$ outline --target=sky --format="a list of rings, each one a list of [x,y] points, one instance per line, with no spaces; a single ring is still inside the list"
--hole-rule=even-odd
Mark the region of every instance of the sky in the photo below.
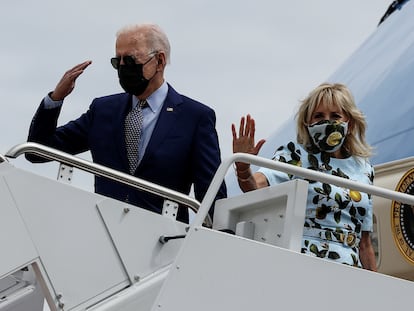
[[[66,98],[59,122],[63,124],[86,111],[93,98],[123,91],[108,60],[114,55],[115,32],[126,24],[148,22],[159,24],[168,35],[172,47],[171,62],[165,73],[166,80],[179,92],[206,104],[215,110],[217,117],[217,127],[223,159],[232,154],[230,123],[238,123],[241,116],[249,113],[257,120],[256,138],[267,138],[284,123],[291,121],[300,101],[316,86],[326,80],[373,32],[392,0],[292,0],[288,1],[272,0],[241,1],[229,0],[128,1],[78,0],[67,1],[45,0],[17,0],[2,2],[0,12],[0,24],[2,31],[2,44],[0,50],[0,97],[2,108],[0,116],[0,153],[5,154],[11,147],[25,142],[30,122],[42,98],[53,89],[66,70],[89,58],[93,63],[77,81],[75,90]],[[57,168],[55,164],[31,164],[22,157],[9,160],[15,166],[54,178]],[[72,183],[89,186],[92,179],[76,172]],[[89,154],[81,154],[82,158],[90,160]]]

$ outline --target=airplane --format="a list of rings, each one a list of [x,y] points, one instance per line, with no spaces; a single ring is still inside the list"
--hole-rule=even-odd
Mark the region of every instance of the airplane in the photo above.
[[[414,1],[394,1],[381,19],[377,29],[326,81],[348,84],[361,110],[366,114],[368,126],[367,139],[377,149],[372,161],[375,167],[374,186],[370,187],[330,176],[333,183],[374,193],[374,223],[373,242],[376,254],[378,273],[345,266],[304,255],[299,252],[307,190],[306,182],[298,180],[244,194],[240,192],[232,174],[227,172],[234,162],[240,160],[251,162],[255,167],[264,166],[285,171],[294,170],[300,177],[310,173],[305,170],[269,160],[277,146],[295,136],[291,119],[268,138],[258,157],[237,154],[223,161],[203,201],[199,203],[192,198],[47,147],[31,143],[17,145],[0,157],[0,222],[2,254],[0,261],[0,310],[86,310],[90,311],[113,310],[241,310],[281,308],[295,310],[301,308],[316,310],[332,304],[339,310],[349,310],[349,303],[344,298],[359,308],[383,309],[411,307],[410,296],[414,290],[414,215],[411,207],[414,203],[414,147],[409,143],[412,130],[414,88],[409,84],[414,74],[414,19]],[[174,221],[173,204],[167,204],[163,214],[159,215],[70,185],[72,167],[154,191],[172,201],[186,204],[197,211],[190,225]],[[57,181],[14,167],[11,161],[26,152],[38,154],[61,163]],[[230,197],[217,202],[214,219],[208,219],[208,209],[223,178],[227,181]],[[236,234],[228,234],[222,229],[232,229]],[[315,173],[317,178],[329,178]]]

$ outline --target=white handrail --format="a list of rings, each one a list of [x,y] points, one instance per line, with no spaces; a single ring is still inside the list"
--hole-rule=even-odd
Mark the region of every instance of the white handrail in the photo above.
[[[37,143],[29,142],[14,146],[6,153],[6,157],[15,158],[26,153],[37,155],[49,160],[54,160],[80,169],[84,171],[116,181],[133,187],[137,189],[143,190],[157,195],[162,196],[189,207],[195,212],[197,213],[200,203],[196,200],[184,194],[130,175],[80,158],[52,148]],[[211,228],[212,222],[210,215],[206,215],[205,225]]]
[[[371,185],[365,184],[340,177],[312,170],[285,163],[243,153],[235,153],[221,163],[201,204],[199,210],[192,223],[190,230],[201,225],[203,220],[207,214],[210,206],[213,202],[221,184],[224,179],[227,172],[234,162],[239,162],[250,163],[258,166],[280,171],[311,180],[317,180],[325,183],[332,184],[349,189],[356,190],[407,204],[414,205],[414,196],[407,194]]]

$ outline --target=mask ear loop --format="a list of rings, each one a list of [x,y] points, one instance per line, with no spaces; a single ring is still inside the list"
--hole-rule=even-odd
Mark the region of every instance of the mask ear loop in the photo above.
[[[164,57],[164,61],[165,59],[165,55],[163,51],[159,51],[159,53],[158,51],[156,55],[157,57],[157,65],[161,67],[160,70],[161,72],[165,67],[166,63],[167,62],[163,61],[163,57]],[[162,56],[160,55],[164,55]],[[158,68],[157,69],[158,71]]]
[[[354,125],[354,123],[349,120],[348,122],[347,120],[348,128],[347,134],[346,136],[350,135],[353,131]]]

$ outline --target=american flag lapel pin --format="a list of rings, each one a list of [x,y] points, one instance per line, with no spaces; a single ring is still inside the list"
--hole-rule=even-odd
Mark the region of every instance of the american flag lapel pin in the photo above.
[[[166,111],[168,112],[172,112],[173,110],[173,108],[171,107],[167,107]]]

